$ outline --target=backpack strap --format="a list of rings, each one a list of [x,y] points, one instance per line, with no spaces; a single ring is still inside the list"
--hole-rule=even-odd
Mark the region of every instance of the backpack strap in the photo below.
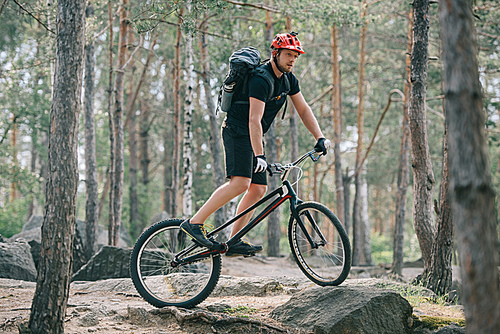
[[[284,119],[288,103],[288,94],[291,88],[290,85],[290,81],[288,77],[287,73],[283,73],[284,78],[285,90],[278,95],[274,97],[274,77],[268,70],[264,68],[265,63],[252,70],[254,72],[250,75],[257,75],[265,79],[269,85],[270,89],[268,97],[266,103],[274,100],[278,100],[282,98],[286,98],[282,115],[282,120]],[[248,94],[248,83],[249,75],[244,79],[243,90],[247,96]],[[239,101],[235,101],[234,104],[249,104],[249,100],[241,100]]]
[[[283,73],[284,78],[285,90],[278,95],[279,96],[274,96],[274,78],[272,74],[267,70],[262,68],[257,74],[264,78],[270,83],[271,87],[271,89],[267,102],[274,100],[278,100],[282,98],[286,98],[282,115],[282,120],[284,119],[288,102],[288,92],[289,94],[291,88],[290,85],[290,81],[288,77],[287,73]]]
[[[284,119],[287,108],[288,102],[288,94],[291,88],[290,89],[290,84],[288,76],[286,73],[283,73],[285,82],[285,85],[286,95],[284,96],[286,100],[285,99],[285,103],[282,115],[282,120]]]

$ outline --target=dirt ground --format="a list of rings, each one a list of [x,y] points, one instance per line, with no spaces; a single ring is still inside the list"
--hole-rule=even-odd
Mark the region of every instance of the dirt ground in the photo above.
[[[214,328],[209,325],[195,328],[189,326],[189,322],[179,324],[179,314],[176,322],[174,313],[178,310],[158,310],[155,317],[146,311],[153,311],[154,307],[145,302],[138,294],[130,283],[127,288],[111,292],[98,289],[89,289],[87,285],[96,283],[85,283],[87,288],[83,289],[81,284],[73,283],[70,290],[65,322],[65,333],[132,333],[137,334],[170,333],[174,334],[195,333],[224,333],[224,330]],[[30,308],[35,288],[35,283],[4,279],[0,279],[0,334],[6,333],[18,333],[17,325],[29,320]],[[296,265],[288,258],[268,258],[264,257],[242,258],[227,258],[223,257],[223,274],[240,277],[261,276],[279,276],[304,277]],[[244,296],[238,297],[209,298],[199,306],[203,309],[214,303],[228,305],[235,310],[235,314],[229,314],[230,317],[244,319],[250,322],[265,322],[273,325],[272,320],[267,317],[270,311],[287,301],[292,295],[276,295],[278,296],[255,297]],[[456,316],[457,311],[443,308],[436,310],[422,304],[416,312],[441,316]],[[422,269],[405,269],[404,278],[409,280],[417,275]],[[253,333],[252,329],[244,329],[245,325],[240,323],[238,332]],[[277,328],[281,328],[279,324],[274,324]],[[264,334],[272,330],[263,330]]]

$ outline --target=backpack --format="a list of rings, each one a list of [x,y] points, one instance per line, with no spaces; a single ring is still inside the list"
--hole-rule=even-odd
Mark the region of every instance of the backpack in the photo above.
[[[229,59],[229,70],[220,88],[218,100],[218,108],[224,112],[228,112],[232,104],[249,104],[248,97],[245,100],[233,101],[233,95],[237,92],[237,96],[248,96],[248,81],[252,76],[257,75],[265,79],[271,87],[266,103],[270,101],[279,99],[286,96],[290,90],[290,83],[287,75],[284,72],[285,91],[274,97],[274,77],[269,71],[264,68],[264,64],[261,60],[260,53],[256,48],[250,47],[245,47],[234,52]],[[286,100],[285,109],[283,113],[283,119],[286,109]]]

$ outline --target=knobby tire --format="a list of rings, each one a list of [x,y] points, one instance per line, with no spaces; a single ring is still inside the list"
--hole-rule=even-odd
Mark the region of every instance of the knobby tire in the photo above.
[[[219,279],[221,272],[221,255],[215,255],[187,265],[172,266],[173,255],[194,243],[179,227],[183,220],[178,219],[171,219],[156,223],[144,232],[137,241],[131,254],[130,271],[132,280],[138,292],[147,302],[156,307],[160,308],[168,306],[191,308],[202,302],[211,294]],[[204,247],[198,246],[191,253],[208,251]]]
[[[349,240],[344,228],[339,220],[332,211],[322,204],[314,202],[306,202],[297,206],[296,209],[307,231],[317,246],[312,247],[305,234],[302,228],[295,217],[292,218],[289,227],[288,234],[290,246],[295,260],[301,270],[310,280],[319,285],[324,286],[335,286],[341,284],[347,277],[349,273],[351,265],[351,249]],[[325,244],[320,237],[320,234],[314,230],[312,221],[314,221],[326,240]]]

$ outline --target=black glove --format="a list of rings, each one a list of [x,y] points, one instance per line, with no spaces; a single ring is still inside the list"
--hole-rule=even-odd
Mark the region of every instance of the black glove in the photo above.
[[[324,156],[325,155],[326,155],[328,151],[328,149],[331,145],[331,141],[322,137],[318,139],[316,144],[314,147],[315,151],[318,152],[322,152]]]
[[[267,163],[266,159],[264,155],[259,155],[257,156],[256,156],[255,173],[258,173],[265,172],[267,167]]]

